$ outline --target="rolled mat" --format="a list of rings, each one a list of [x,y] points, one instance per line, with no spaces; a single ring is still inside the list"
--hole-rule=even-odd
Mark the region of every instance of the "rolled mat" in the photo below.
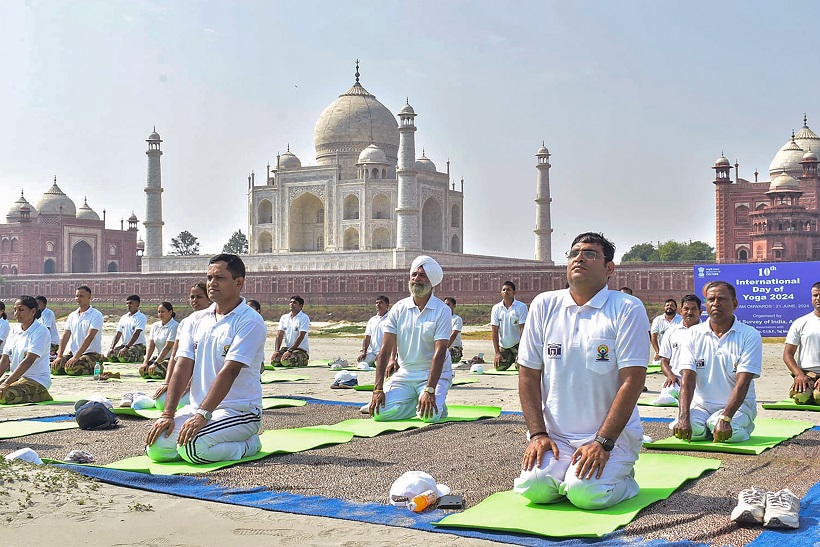
[[[792,410],[809,411],[820,412],[820,405],[806,404],[797,404],[791,399],[784,400],[773,403],[762,403],[762,408],[770,410]]]
[[[298,407],[305,406],[306,401],[295,399],[289,399],[270,397],[262,397],[262,410],[289,407]],[[117,407],[111,410],[116,414],[151,419],[155,419],[160,417],[163,411],[156,409],[134,409],[130,407]]]
[[[756,455],[813,427],[813,423],[804,421],[781,419],[769,419],[759,418],[755,420],[755,428],[750,438],[746,441],[736,443],[714,442],[710,440],[688,442],[674,437],[670,437],[649,443],[644,443],[644,447],[649,449],[691,451],[718,452],[751,455]]]
[[[279,370],[274,371],[267,371],[261,375],[261,383],[264,384],[279,382],[297,381],[304,380],[308,380],[310,377],[306,375],[296,374],[288,372],[282,372]]]
[[[0,422],[0,439],[8,439],[40,433],[70,429],[79,428],[78,424],[74,420],[58,422],[47,422],[28,420],[20,420],[18,421],[12,421]]]
[[[353,439],[353,434],[349,432],[312,427],[313,428],[302,428],[270,430],[264,432],[259,436],[263,447],[257,454],[235,461],[227,461],[204,464],[190,464],[184,461],[162,462],[154,462],[146,456],[137,456],[116,461],[101,467],[126,471],[165,475],[204,473],[245,462],[258,460],[272,455],[296,453],[324,446],[346,443]]]
[[[578,509],[568,501],[551,504],[534,504],[512,490],[491,495],[474,507],[432,523],[436,526],[505,531],[552,537],[601,537],[632,521],[640,510],[655,502],[667,498],[687,480],[697,478],[706,471],[719,469],[721,460],[668,454],[641,454],[635,465],[635,478],[640,486],[640,492],[636,497],[619,503],[607,509],[587,510]]]

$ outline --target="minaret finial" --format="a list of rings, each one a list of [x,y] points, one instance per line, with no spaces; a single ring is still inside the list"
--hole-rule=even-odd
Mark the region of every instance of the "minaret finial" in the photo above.
[[[156,132],[156,127],[157,126],[153,125],[153,131]]]
[[[53,178],[54,185],[55,184],[57,183],[57,178],[56,173]]]
[[[804,127],[808,127],[807,124],[807,116],[805,112],[804,111],[804,115],[803,119],[804,123]]]
[[[791,136],[791,140],[794,141],[795,137],[795,132],[792,128]]]
[[[23,189],[21,187],[21,197],[25,196],[24,195]]]
[[[407,96],[406,99],[406,104],[409,105],[409,96]]]
[[[356,84],[359,84],[360,73],[359,72],[359,61],[357,58],[356,63],[356,70],[355,74]]]
[[[287,146],[287,152],[290,152],[289,143],[288,141]]]
[[[425,147],[424,149],[423,147],[422,156],[422,157],[426,157]]]

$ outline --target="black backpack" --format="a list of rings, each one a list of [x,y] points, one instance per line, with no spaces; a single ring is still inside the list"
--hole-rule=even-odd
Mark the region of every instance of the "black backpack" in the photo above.
[[[89,401],[81,406],[76,412],[76,420],[80,428],[84,430],[98,430],[111,429],[117,426],[119,421],[114,413],[102,403],[95,401]]]

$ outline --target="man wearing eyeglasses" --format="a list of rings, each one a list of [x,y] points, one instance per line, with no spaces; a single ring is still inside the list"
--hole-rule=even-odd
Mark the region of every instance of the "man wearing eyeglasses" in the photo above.
[[[640,300],[607,287],[608,280],[614,271],[614,245],[599,233],[583,233],[576,237],[568,254],[567,277],[568,289],[542,293],[533,300],[522,337],[519,354],[519,395],[528,430],[528,443],[523,456],[521,476],[515,480],[514,489],[534,503],[554,503],[566,498],[577,507],[587,510],[602,509],[637,495],[639,490],[633,471],[641,446],[643,433],[636,404],[644,384],[650,349],[648,336],[649,320]]]

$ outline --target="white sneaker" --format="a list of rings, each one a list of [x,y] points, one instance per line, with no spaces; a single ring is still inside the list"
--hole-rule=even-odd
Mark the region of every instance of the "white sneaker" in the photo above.
[[[800,499],[796,496],[788,489],[784,489],[777,492],[768,492],[766,495],[766,505],[764,521],[764,527],[771,528],[799,528],[799,515]]]
[[[656,405],[660,405],[677,406],[678,400],[671,396],[662,394],[652,403]]]
[[[134,397],[134,393],[128,392],[123,394],[122,398],[118,405],[118,407],[122,408],[126,408],[130,407],[133,401]]]
[[[766,502],[768,494],[764,489],[754,487],[740,491],[738,495],[738,503],[731,513],[731,520],[735,522],[752,523],[763,523]]]

